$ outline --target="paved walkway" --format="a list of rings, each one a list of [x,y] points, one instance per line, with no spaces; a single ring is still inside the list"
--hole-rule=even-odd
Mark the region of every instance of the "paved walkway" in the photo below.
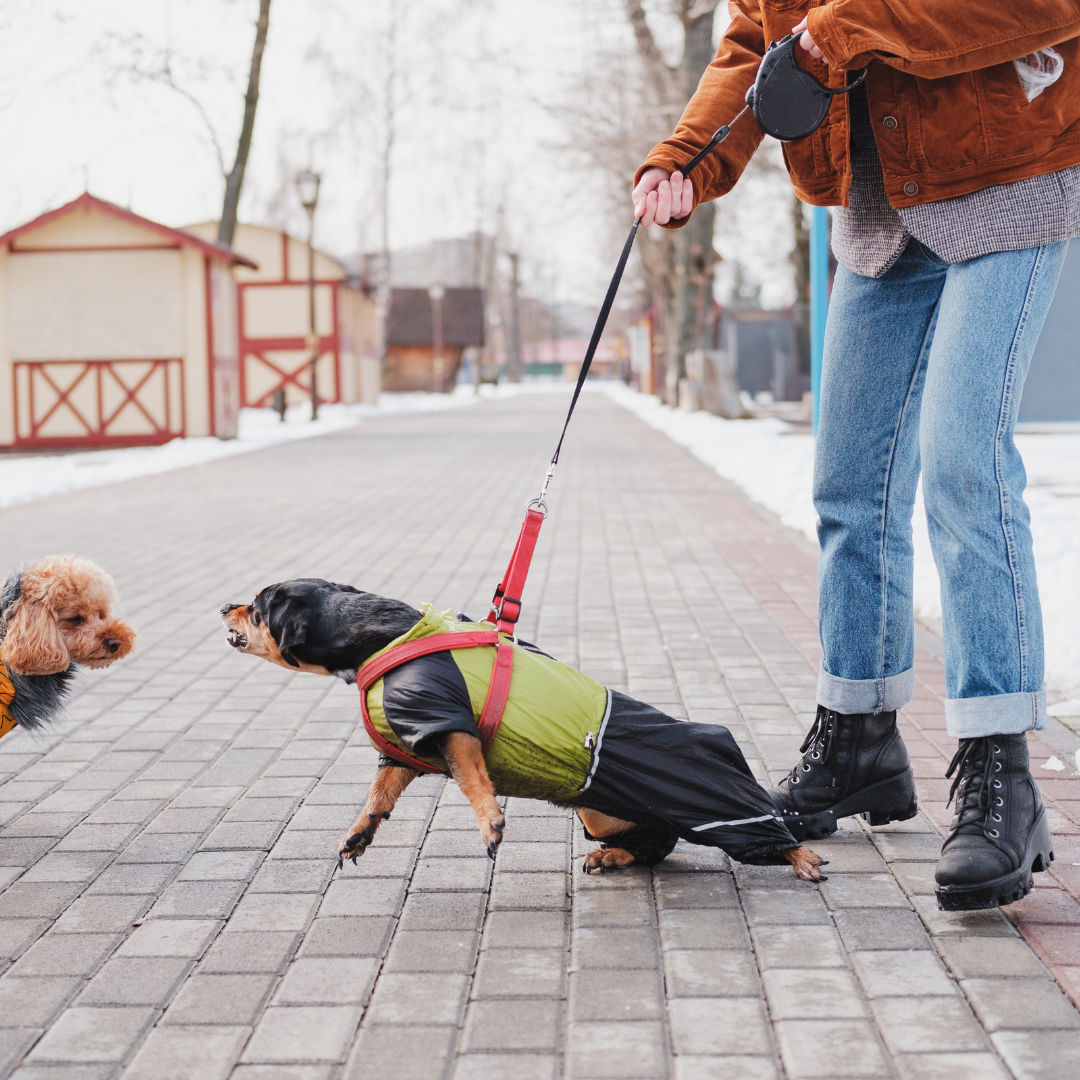
[[[355,430],[168,474],[9,509],[0,518],[4,565],[43,551],[77,550],[111,569],[142,640],[134,658],[87,680],[65,735],[40,743],[18,732],[0,741],[0,949],[0,1074],[27,1080],[218,1080],[599,1080],[603,1078],[1074,1078],[1080,1058],[1080,1017],[1062,989],[1080,996],[1080,780],[1071,768],[1042,785],[1052,798],[1058,861],[1035,894],[1006,913],[942,914],[932,904],[932,870],[945,817],[941,666],[928,651],[918,655],[919,695],[905,720],[927,814],[871,833],[852,820],[819,849],[831,859],[827,884],[798,883],[785,868],[733,867],[718,851],[681,845],[660,868],[589,877],[575,871],[586,844],[575,820],[545,805],[509,800],[507,837],[494,865],[484,857],[471,812],[454,786],[429,777],[414,784],[359,865],[335,873],[335,841],[354,817],[375,767],[350,689],[335,681],[280,670],[228,650],[215,610],[285,576],[319,575],[481,616],[547,457],[565,398],[531,395],[443,415],[381,420]],[[762,779],[789,765],[814,708],[813,554],[702,466],[600,395],[586,395],[570,439],[527,596],[523,633],[598,679],[683,717],[731,726]],[[1051,750],[1032,742],[1039,764]]]

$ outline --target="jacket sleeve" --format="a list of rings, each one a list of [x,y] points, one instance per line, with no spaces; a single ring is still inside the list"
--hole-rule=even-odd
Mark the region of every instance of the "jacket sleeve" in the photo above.
[[[873,59],[920,78],[939,78],[1004,63],[1080,35],[1080,2],[1073,0],[895,0],[832,0],[808,13],[808,30],[832,66],[842,70],[862,68]]]
[[[729,123],[745,106],[745,94],[752,84],[766,47],[758,0],[731,0],[731,22],[722,39],[716,57],[705,71],[672,136],[659,144],[652,150],[635,176],[635,185],[646,168],[659,167],[674,172],[703,148],[718,128]],[[732,128],[730,136],[691,173],[694,195],[694,209],[702,202],[718,198],[733,188],[764,136],[750,112]],[[663,227],[680,228],[690,219],[688,215]]]

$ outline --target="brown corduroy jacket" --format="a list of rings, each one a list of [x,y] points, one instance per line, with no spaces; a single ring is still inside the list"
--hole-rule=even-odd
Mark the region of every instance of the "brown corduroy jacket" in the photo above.
[[[1080,164],[1080,0],[730,0],[731,23],[670,139],[655,147],[638,173],[653,165],[674,171],[703,147],[715,130],[738,114],[768,43],[783,38],[807,14],[809,31],[829,62],[828,66],[797,47],[797,61],[830,87],[845,86],[848,72],[870,65],[865,85],[889,201],[896,208],[940,200]],[[836,97],[825,122],[810,138],[784,145],[785,160],[798,197],[813,205],[846,205],[851,179],[847,96]],[[732,188],[764,136],[750,112],[733,127],[731,135],[692,174],[696,204],[720,197]],[[1029,103],[1011,61],[1050,45],[1065,59],[1061,79]]]

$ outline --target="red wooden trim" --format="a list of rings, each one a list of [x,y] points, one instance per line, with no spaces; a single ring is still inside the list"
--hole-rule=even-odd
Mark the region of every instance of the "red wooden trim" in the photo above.
[[[335,391],[335,402],[342,402],[341,382],[340,322],[339,317],[339,289],[335,286],[332,290],[332,324],[334,329],[333,360]]]
[[[215,363],[213,337],[212,295],[209,257],[204,257],[204,270],[205,316],[207,343],[208,406],[209,410],[209,431],[210,435],[216,435],[215,388],[214,371]]]
[[[43,246],[27,247],[17,246],[13,243],[8,247],[12,254],[33,253],[74,253],[108,251],[147,251],[168,250],[181,251],[180,244],[115,245],[72,246]]]
[[[76,448],[80,446],[116,446],[157,445],[186,434],[186,416],[182,403],[180,430],[172,427],[171,381],[172,371],[178,370],[183,387],[183,360],[178,357],[162,358],[133,358],[122,360],[71,360],[15,361],[12,366],[16,428],[14,446],[37,448]],[[154,430],[148,435],[109,435],[108,429],[129,402],[134,404]],[[66,407],[85,430],[85,434],[73,436],[40,436],[41,429],[61,407]],[[160,424],[139,399],[139,392],[158,373],[164,380],[164,416]],[[88,419],[69,399],[88,376],[92,379],[95,417]],[[37,418],[35,404],[35,376],[44,380],[58,398],[43,416]],[[107,416],[104,411],[104,380],[107,373],[124,393],[124,400]],[[82,369],[64,390],[60,388],[47,370],[53,366],[69,367],[78,364]],[[19,376],[23,371],[25,375],[29,410],[27,420],[29,427],[28,433],[21,420]],[[121,375],[125,365],[150,365],[134,386],[130,386]]]
[[[282,276],[281,281],[285,282],[289,280],[289,242],[290,238],[287,233],[281,232],[282,244]]]
[[[278,338],[242,337],[240,343],[249,345],[254,349],[262,349],[299,350],[308,351],[306,337],[298,337]],[[334,348],[338,335],[330,334],[318,337],[320,352],[327,351]]]
[[[306,278],[301,280],[297,279],[285,279],[238,282],[238,287],[242,289],[289,286],[293,287],[309,285]],[[340,286],[345,278],[316,278],[315,282],[316,286],[323,285]]]
[[[78,209],[96,209],[120,219],[166,236],[176,244],[200,248],[208,257],[240,264],[258,270],[257,264],[227,246],[202,240],[194,236],[153,221],[85,192],[76,199],[54,210],[46,213],[0,236],[0,245],[11,245],[16,238],[29,230],[43,225]]]

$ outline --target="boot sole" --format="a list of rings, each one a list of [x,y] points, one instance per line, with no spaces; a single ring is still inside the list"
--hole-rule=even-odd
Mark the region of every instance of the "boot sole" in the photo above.
[[[1016,871],[988,882],[961,886],[937,886],[935,891],[939,909],[945,911],[959,911],[989,909],[1015,902],[1026,896],[1033,887],[1033,872],[1045,872],[1054,858],[1050,831],[1045,810],[1041,810],[1029,836],[1024,859]]]
[[[873,826],[885,825],[893,821],[902,821],[915,817],[918,811],[917,795],[914,781],[913,770],[910,766],[903,773],[863,789],[824,811],[808,815],[783,815],[784,823],[797,840],[819,839],[836,832],[839,818],[861,815]]]

